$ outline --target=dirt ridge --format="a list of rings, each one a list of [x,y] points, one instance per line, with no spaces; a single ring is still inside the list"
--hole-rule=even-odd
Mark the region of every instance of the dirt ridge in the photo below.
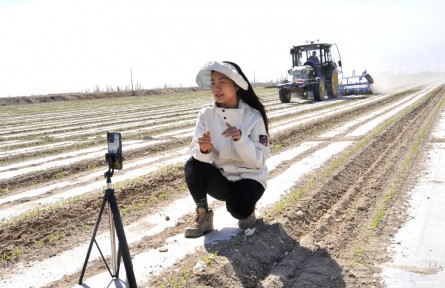
[[[185,287],[337,287],[370,287],[380,287],[377,279],[368,272],[379,272],[373,261],[380,261],[370,258],[358,269],[354,265],[342,263],[342,267],[350,267],[343,270],[335,259],[351,261],[355,256],[352,248],[358,239],[365,239],[370,225],[369,221],[381,204],[381,200],[388,191],[389,184],[393,182],[401,162],[407,152],[406,146],[413,143],[425,118],[429,115],[442,95],[438,94],[430,97],[423,103],[386,130],[369,144],[323,184],[317,187],[291,207],[288,207],[283,215],[274,220],[272,225],[284,223],[281,232],[274,231],[271,236],[268,230],[272,228],[266,224],[258,233],[257,238],[247,240],[239,244],[229,244],[220,250],[207,247],[210,252],[217,251],[219,255],[230,259],[231,269],[224,259],[222,263],[212,264],[212,268],[190,280]],[[271,238],[283,239],[284,235],[296,239],[303,239],[304,245],[297,241],[293,249],[282,252],[270,248],[276,245],[271,243],[268,247],[257,247],[256,242]],[[251,249],[266,250],[275,261],[266,260],[258,264],[256,253],[251,253]],[[166,278],[165,274],[149,283],[149,287],[165,284],[160,278]],[[219,277],[226,279],[234,273],[241,283],[229,281],[218,281]],[[362,228],[351,224],[364,222]],[[336,209],[332,208],[337,204],[341,205]],[[347,232],[348,238],[342,238]],[[319,274],[323,270],[330,272]],[[348,273],[355,276],[347,277]],[[243,257],[242,262],[238,257]]]
[[[377,264],[383,260],[384,254],[372,241],[386,242],[393,231],[391,226],[382,225],[373,239],[369,239],[369,247],[363,263],[355,263],[354,247],[358,241],[365,241],[369,231],[369,223],[390,183],[394,182],[396,172],[425,119],[444,95],[443,91],[435,90],[417,107],[396,121],[371,142],[365,146],[352,158],[340,167],[329,177],[320,181],[298,200],[287,207],[285,211],[265,223],[260,219],[256,232],[250,237],[239,236],[229,242],[214,246],[205,246],[182,261],[146,283],[141,283],[141,287],[356,287],[382,287],[375,275],[378,271]],[[76,243],[88,241],[102,195],[94,193],[78,202],[32,219],[21,219],[0,228],[1,252],[9,254],[18,246],[23,248],[21,257],[28,262],[56,255]],[[154,173],[115,189],[125,224],[131,223],[146,215],[155,213],[176,199],[188,195],[184,185],[182,165],[174,165],[163,169],[162,173]],[[317,134],[374,110],[405,98],[416,90],[410,90],[349,112],[337,115],[311,123],[294,127],[273,137],[273,142],[282,144],[285,150],[307,141],[317,141]],[[161,247],[167,238],[178,234],[194,220],[191,214],[181,219],[175,227],[168,228],[161,234],[145,238],[130,247],[132,254]],[[217,254],[206,270],[197,274],[190,274],[185,282],[181,273],[191,270],[197,259],[213,253]],[[73,273],[45,287],[61,287],[69,283],[76,283],[79,275]],[[103,263],[96,261],[89,264],[87,276],[104,270]],[[1,266],[2,273],[11,273],[20,259]],[[150,147],[152,153],[168,153],[173,146]],[[32,175],[25,175],[14,185],[33,184]],[[273,174],[277,175],[291,164],[293,159],[277,167]],[[344,135],[339,135],[323,143],[343,141]],[[51,237],[59,234],[64,236],[58,243],[51,242]],[[136,158],[143,150],[127,155]],[[77,172],[84,171],[87,167],[79,165]],[[311,177],[298,181],[303,186]],[[177,146],[185,146],[188,142],[176,142]],[[57,169],[44,176],[49,178]],[[311,174],[320,175],[322,169]],[[107,230],[106,226],[101,226],[100,230]],[[174,286],[176,278],[180,286]],[[281,153],[277,150],[271,153]]]
[[[184,87],[182,88],[173,88],[151,89],[146,89],[131,91],[107,92],[81,93],[82,92],[70,93],[61,93],[44,95],[22,96],[4,97],[0,97],[0,106],[19,105],[32,104],[47,103],[67,101],[71,101],[88,100],[112,98],[121,97],[138,96],[138,97],[154,95],[178,93],[185,92],[198,91],[203,89],[196,87]]]

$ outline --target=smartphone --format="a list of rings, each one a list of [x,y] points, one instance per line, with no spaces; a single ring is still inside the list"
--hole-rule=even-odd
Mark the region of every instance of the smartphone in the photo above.
[[[117,132],[107,132],[107,144],[108,148],[107,161],[109,162],[110,166],[111,167],[117,170],[121,170],[123,166],[122,144],[122,142],[121,133]]]

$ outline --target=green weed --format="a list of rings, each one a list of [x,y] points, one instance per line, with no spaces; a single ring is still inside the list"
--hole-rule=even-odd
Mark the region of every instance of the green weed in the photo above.
[[[356,243],[354,251],[355,259],[356,263],[363,263],[364,260],[366,256],[365,254],[365,250],[363,246],[359,245],[359,243]]]
[[[18,259],[21,254],[21,249],[17,247],[15,249],[9,252],[8,251],[4,251],[2,257],[2,261],[6,262],[10,262]]]
[[[276,151],[281,150],[284,146],[280,144],[276,144],[278,145],[273,145],[271,151],[275,152]]]
[[[54,244],[59,241],[63,238],[63,234],[61,233],[56,233],[54,234],[50,234],[49,236],[42,239],[38,242],[42,245],[49,244]]]
[[[0,196],[3,195],[7,194],[8,192],[9,194],[9,188],[5,187],[7,188],[0,188]]]
[[[168,194],[169,194],[168,191],[162,191],[162,192],[158,194],[157,198],[160,200],[162,200],[166,198],[167,198]]]

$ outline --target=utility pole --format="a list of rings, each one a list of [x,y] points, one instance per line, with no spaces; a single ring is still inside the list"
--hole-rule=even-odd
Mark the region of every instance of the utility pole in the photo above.
[[[131,87],[132,95],[134,96],[133,84],[132,69],[131,67],[130,69],[131,83]]]

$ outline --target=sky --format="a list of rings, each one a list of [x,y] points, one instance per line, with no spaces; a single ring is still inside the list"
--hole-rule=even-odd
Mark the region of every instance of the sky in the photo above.
[[[251,82],[277,81],[284,78],[292,63],[289,51],[292,46],[304,44],[308,41],[318,40],[322,43],[336,43],[339,49],[345,76],[366,69],[372,75],[406,74],[426,71],[445,72],[445,1],[437,0],[373,0],[315,0],[309,1],[287,0],[218,0],[0,0],[0,97],[37,95],[55,93],[83,92],[131,87],[131,79],[143,89],[197,86],[195,78],[200,67],[210,60],[226,60],[238,63]]]

